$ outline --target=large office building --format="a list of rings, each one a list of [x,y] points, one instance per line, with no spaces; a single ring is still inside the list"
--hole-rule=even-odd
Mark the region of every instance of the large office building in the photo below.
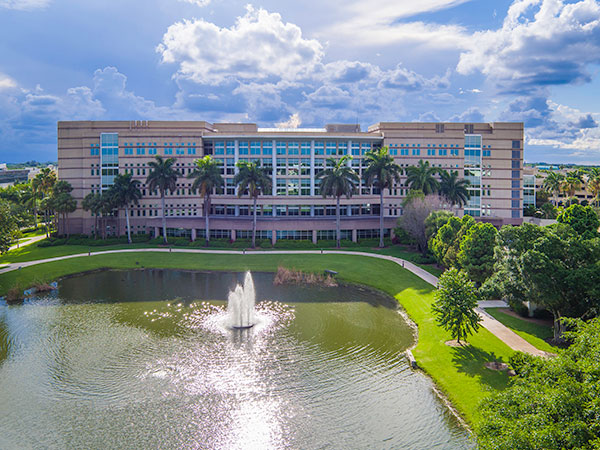
[[[378,123],[361,132],[359,125],[327,125],[323,128],[301,128],[295,129],[261,128],[249,123],[211,123],[200,121],[75,121],[58,123],[59,178],[71,183],[78,207],[65,224],[71,233],[92,233],[95,221],[90,213],[82,210],[81,201],[86,194],[107,189],[118,173],[130,173],[141,182],[143,198],[132,210],[131,226],[134,233],[161,233],[162,213],[159,193],[149,191],[144,182],[150,171],[148,164],[157,155],[176,158],[175,168],[181,173],[176,191],[166,196],[166,215],[168,219],[168,234],[196,239],[204,236],[202,200],[191,188],[192,181],[186,177],[193,169],[195,160],[209,154],[221,163],[225,188],[213,196],[211,211],[211,237],[232,239],[249,238],[252,227],[252,202],[247,196],[238,197],[233,181],[238,160],[256,161],[269,170],[273,180],[272,191],[258,198],[257,236],[262,239],[305,239],[314,241],[335,238],[335,199],[321,197],[316,174],[325,167],[327,158],[352,155],[351,165],[360,176],[366,165],[365,154],[371,150],[386,145],[398,165],[405,168],[424,160],[437,168],[454,171],[469,181],[470,200],[461,212],[499,225],[521,223],[523,206],[523,123]],[[356,194],[348,199],[342,196],[342,238],[356,240],[379,237],[380,198],[377,189],[361,183]],[[408,191],[404,173],[401,182],[384,192],[384,219],[386,236],[392,233],[402,212],[402,203]],[[109,233],[125,232],[125,220],[108,220]]]

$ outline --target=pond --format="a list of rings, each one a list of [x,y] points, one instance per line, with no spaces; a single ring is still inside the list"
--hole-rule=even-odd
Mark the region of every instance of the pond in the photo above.
[[[397,310],[393,299],[376,291],[348,284],[335,287],[274,285],[272,273],[253,273],[257,302],[258,324],[249,330],[232,330],[223,326],[228,292],[243,280],[244,274],[166,270],[107,271],[79,275],[60,281],[58,291],[17,306],[0,306],[0,449],[61,448],[340,449],[461,449],[474,447],[468,435],[433,392],[431,380],[410,368],[402,353],[413,344],[413,332]]]

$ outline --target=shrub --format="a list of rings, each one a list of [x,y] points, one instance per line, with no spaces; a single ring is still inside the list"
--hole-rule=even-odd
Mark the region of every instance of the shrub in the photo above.
[[[309,240],[278,240],[275,245],[274,248],[293,249],[314,249],[318,247]]]
[[[514,370],[517,375],[526,376],[532,365],[534,365],[536,360],[533,356],[519,351],[518,351],[509,356],[509,366]]]
[[[262,239],[264,240],[257,240],[256,243],[257,247],[259,247],[263,249],[268,249],[273,248],[273,246],[271,240],[267,239]]]

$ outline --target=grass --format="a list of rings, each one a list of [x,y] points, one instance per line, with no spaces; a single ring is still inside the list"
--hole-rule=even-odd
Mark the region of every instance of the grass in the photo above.
[[[490,393],[505,388],[508,384],[507,373],[491,371],[483,367],[486,361],[507,361],[513,351],[501,341],[483,328],[468,340],[471,345],[463,348],[448,347],[444,343],[452,337],[435,323],[431,313],[434,288],[416,276],[392,262],[358,255],[300,255],[284,254],[262,255],[232,255],[140,252],[139,253],[109,254],[75,258],[57,262],[45,263],[0,275],[0,295],[6,293],[9,288],[16,285],[27,286],[37,282],[49,282],[69,274],[109,267],[120,269],[143,267],[241,271],[248,270],[275,272],[279,266],[310,272],[321,272],[326,269],[336,270],[342,280],[374,287],[395,297],[419,328],[418,344],[413,352],[419,364],[433,379],[467,421],[475,425],[479,418],[477,407],[481,399]]]
[[[84,245],[64,245],[49,247],[39,247],[39,241],[35,243],[15,249],[0,256],[0,266],[10,263],[14,263],[45,259],[75,254],[86,253],[91,250],[92,252],[118,249],[139,248],[156,248],[159,246],[150,243],[122,244],[89,247]],[[376,247],[360,247],[342,248],[342,250],[383,254],[401,258],[414,263],[438,278],[444,270],[434,265],[419,263],[422,254],[408,250],[404,247],[395,245],[381,249]],[[210,247],[215,250],[222,249],[241,250],[224,246],[222,247]],[[273,249],[279,251],[284,250],[283,248]],[[335,248],[329,248],[325,250],[335,250]],[[264,251],[269,251],[269,249],[260,249]]]
[[[542,325],[524,320],[505,313],[497,308],[487,308],[486,312],[519,335],[528,342],[540,350],[552,353],[556,353],[559,349],[556,347],[549,344],[546,340],[553,337],[553,331],[551,327]]]

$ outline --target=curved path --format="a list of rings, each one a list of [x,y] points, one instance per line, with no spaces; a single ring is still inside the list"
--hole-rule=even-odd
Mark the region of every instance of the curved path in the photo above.
[[[182,249],[158,248],[130,249],[111,250],[76,254],[19,263],[12,263],[0,268],[0,274],[39,264],[74,258],[116,253],[161,252],[191,253],[248,255],[269,254],[340,254],[371,257],[391,261],[399,265],[433,286],[437,286],[438,278],[411,262],[393,256],[371,253],[351,251],[335,250],[288,250],[250,251],[226,250]],[[476,308],[482,319],[481,325],[487,329],[512,349],[538,356],[547,356],[547,353],[538,349],[498,321],[486,313],[480,308]]]

